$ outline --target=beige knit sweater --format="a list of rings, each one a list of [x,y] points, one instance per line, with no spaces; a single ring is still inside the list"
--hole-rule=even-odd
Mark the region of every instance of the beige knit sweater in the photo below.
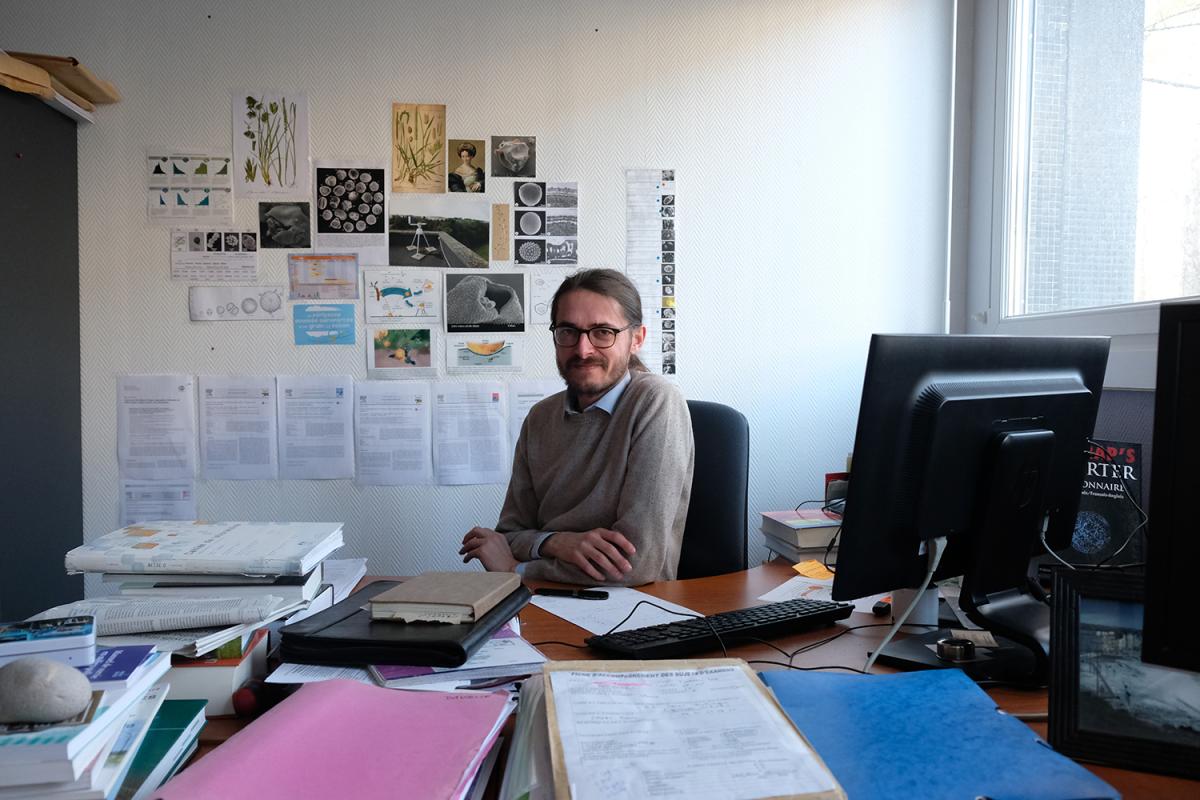
[[[497,530],[505,535],[517,561],[529,561],[533,544],[546,531],[584,532],[595,528],[610,528],[623,534],[637,549],[629,560],[633,568],[618,584],[633,585],[675,578],[689,501],[695,449],[687,405],[677,388],[661,376],[635,371],[611,416],[600,410],[568,415],[564,409],[565,391],[545,398],[530,410],[518,439],[511,478]],[[597,582],[574,565],[546,558],[528,563],[524,577],[591,585]]]

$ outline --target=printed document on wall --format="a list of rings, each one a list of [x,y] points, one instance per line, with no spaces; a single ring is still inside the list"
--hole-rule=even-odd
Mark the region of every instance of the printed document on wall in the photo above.
[[[275,376],[201,376],[199,380],[200,394],[201,460],[203,477],[212,480],[273,480],[277,478]]]
[[[195,414],[194,383],[192,375],[167,374],[163,375],[128,375],[119,377],[117,390],[118,416],[118,463],[121,477],[154,480],[193,478],[195,474]]]
[[[510,381],[509,386],[509,410],[510,452],[514,451],[525,419],[533,405],[548,396],[563,390],[564,386],[562,380],[544,379],[542,380],[528,380]]]
[[[430,400],[431,386],[428,381],[357,381],[355,387],[356,481],[359,485],[418,485],[431,483],[433,478],[432,453],[432,434]]]
[[[326,376],[277,376],[277,399],[279,434],[279,478],[284,479],[341,479],[354,477],[352,393],[355,381],[348,375]]]
[[[482,381],[478,382],[437,382],[434,387],[434,466],[437,483],[448,485],[503,483],[507,480],[510,462],[504,406],[505,385],[501,382]]]
[[[198,518],[194,479],[187,479],[156,481],[152,480],[121,479],[120,524],[126,526],[144,522],[163,520],[194,520]]]

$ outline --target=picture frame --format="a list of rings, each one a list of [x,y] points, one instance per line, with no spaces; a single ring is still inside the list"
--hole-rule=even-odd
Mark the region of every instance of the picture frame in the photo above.
[[[1048,739],[1054,749],[1072,758],[1114,766],[1200,779],[1200,674],[1141,662],[1144,576],[1119,570],[1072,570],[1060,567],[1054,573]]]

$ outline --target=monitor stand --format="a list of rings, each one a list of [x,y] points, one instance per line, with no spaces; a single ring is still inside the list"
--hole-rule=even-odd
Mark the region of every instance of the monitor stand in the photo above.
[[[880,653],[876,662],[904,670],[959,668],[975,681],[999,681],[1040,686],[1046,677],[1039,672],[1039,661],[1028,647],[1007,637],[985,630],[966,630],[946,599],[938,598],[937,630],[907,636],[892,641]],[[943,639],[964,637],[976,639],[975,657],[967,660],[952,660],[939,657],[937,653],[937,642]],[[995,647],[983,646],[992,642],[996,643]],[[991,641],[983,640],[990,635]],[[936,588],[926,592],[937,592]]]

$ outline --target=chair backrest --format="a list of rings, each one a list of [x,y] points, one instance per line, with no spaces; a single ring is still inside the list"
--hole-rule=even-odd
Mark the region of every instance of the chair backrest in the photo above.
[[[690,501],[683,539],[677,578],[688,579],[747,569],[749,433],[748,423],[744,415],[732,408],[715,402],[688,400],[695,445],[695,459]]]

